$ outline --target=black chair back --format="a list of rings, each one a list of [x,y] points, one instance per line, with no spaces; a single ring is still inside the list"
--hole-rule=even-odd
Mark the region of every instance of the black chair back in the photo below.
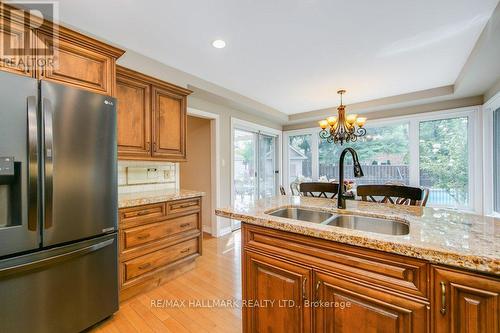
[[[357,195],[361,197],[363,201],[368,201],[382,203],[389,203],[403,205],[410,205],[415,206],[420,205],[423,198],[423,194],[424,192],[422,188],[413,187],[397,185],[358,185],[356,191]],[[376,199],[375,197],[378,197],[382,199]]]
[[[286,194],[285,190],[283,186],[280,186],[280,194],[282,195],[286,195]]]
[[[334,183],[320,182],[304,182],[299,184],[299,189],[300,193],[304,196],[331,198],[331,199],[335,198],[338,193],[338,184]]]

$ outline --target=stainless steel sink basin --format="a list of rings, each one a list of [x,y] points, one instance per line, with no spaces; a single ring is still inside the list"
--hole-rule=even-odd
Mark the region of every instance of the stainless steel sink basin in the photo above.
[[[360,216],[350,215],[340,215],[329,221],[323,224],[334,226],[382,234],[395,235],[405,235],[409,233],[409,225],[405,223],[393,220]]]
[[[269,215],[286,218],[316,223],[322,223],[327,222],[335,216],[330,213],[320,211],[298,208],[283,208],[272,212],[268,213]]]
[[[375,233],[393,235],[405,235],[409,233],[409,225],[405,223],[394,220],[368,217],[356,215],[336,215],[326,212],[300,208],[293,207],[289,208],[283,208],[267,213],[268,214],[274,216],[291,219],[339,227],[371,232]]]

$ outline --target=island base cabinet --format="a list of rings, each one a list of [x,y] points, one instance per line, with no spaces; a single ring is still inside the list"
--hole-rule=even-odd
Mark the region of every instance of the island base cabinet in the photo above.
[[[304,306],[305,301],[309,299],[312,270],[297,264],[291,264],[285,261],[255,253],[247,250],[244,254],[244,278],[243,299],[248,303],[243,305],[243,332],[259,332],[288,333],[311,332],[311,309]]]
[[[500,310],[499,306],[500,302],[500,282],[496,279],[486,277],[455,270],[443,268],[433,267],[432,271],[433,289],[433,311],[434,333],[457,333],[461,332],[474,333],[496,333],[500,332]]]
[[[314,312],[314,332],[319,333],[348,333],[352,332],[375,333],[382,332],[386,333],[425,332],[429,332],[429,305],[425,303],[398,296],[366,286],[349,278],[314,272],[314,301],[312,305]]]

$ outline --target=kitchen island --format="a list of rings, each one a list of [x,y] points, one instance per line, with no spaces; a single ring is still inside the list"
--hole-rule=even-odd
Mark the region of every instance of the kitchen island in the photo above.
[[[449,210],[348,201],[346,210],[337,210],[335,200],[292,196],[278,196],[257,201],[242,207],[215,210],[217,215],[242,221],[243,271],[243,298],[257,301],[274,300],[274,306],[262,307],[244,307],[244,332],[270,331],[279,332],[444,332],[458,331],[499,332],[500,279],[500,220],[493,218]],[[398,235],[358,230],[355,223],[340,227],[331,222],[338,216],[353,215],[368,218],[390,219],[393,224],[407,227]],[[330,214],[326,221],[312,222],[271,215],[283,208],[297,208]]]

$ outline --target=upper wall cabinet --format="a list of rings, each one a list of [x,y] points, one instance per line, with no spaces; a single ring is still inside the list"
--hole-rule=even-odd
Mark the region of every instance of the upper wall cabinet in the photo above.
[[[37,42],[43,46],[36,48],[40,50],[40,57],[44,59],[50,56],[44,52],[55,54],[53,66],[42,66],[38,72],[37,78],[61,83],[82,88],[99,93],[110,95],[115,95],[114,82],[115,84],[115,67],[116,59],[124,53],[120,50],[64,28],[60,27],[59,32],[56,38],[49,34],[39,31],[37,33]],[[54,41],[58,42],[54,46]]]
[[[153,110],[153,127],[154,131],[153,146],[153,156],[160,158],[169,158],[181,160],[186,158],[186,96],[179,93],[171,89],[153,87],[153,94],[154,101]]]
[[[32,69],[28,65],[29,59],[34,59],[35,57],[32,46],[35,39],[33,31],[23,24],[14,21],[10,21],[0,15],[0,55],[2,58],[0,62],[0,70],[6,71],[32,77],[34,74]],[[4,41],[10,41],[7,43]]]
[[[36,78],[69,85],[107,95],[115,96],[115,62],[122,55],[124,51],[61,26],[49,22],[2,4],[0,10],[0,26],[1,54],[0,69]]]
[[[186,161],[186,120],[187,98],[191,91],[159,80],[131,70],[118,66],[117,71],[118,127],[118,159],[180,161]]]

